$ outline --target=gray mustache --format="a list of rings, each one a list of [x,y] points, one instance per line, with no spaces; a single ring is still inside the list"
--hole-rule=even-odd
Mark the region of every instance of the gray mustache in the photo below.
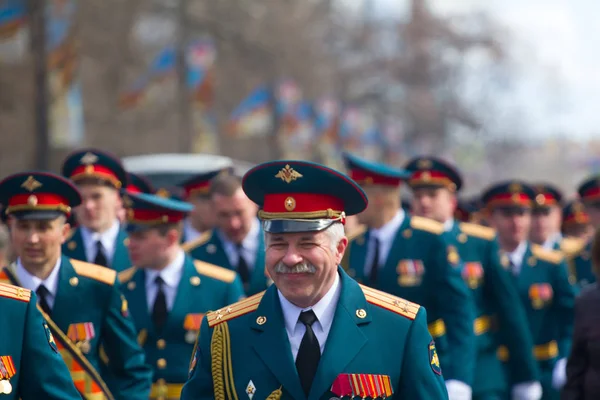
[[[308,262],[304,262],[296,264],[292,266],[287,266],[284,262],[280,262],[276,264],[274,269],[276,273],[290,274],[311,273],[311,274],[316,273],[316,267],[312,264]]]

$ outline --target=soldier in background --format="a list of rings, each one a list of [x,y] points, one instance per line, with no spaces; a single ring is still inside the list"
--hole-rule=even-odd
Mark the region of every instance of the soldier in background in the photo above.
[[[585,210],[583,203],[579,200],[573,200],[567,203],[563,209],[562,217],[562,233],[564,237],[579,239],[587,243],[594,234],[594,229],[590,222],[589,216]]]

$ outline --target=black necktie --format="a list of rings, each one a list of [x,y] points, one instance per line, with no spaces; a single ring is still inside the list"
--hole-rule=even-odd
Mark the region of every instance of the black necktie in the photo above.
[[[297,356],[295,364],[297,369],[301,384],[306,395],[308,397],[313,380],[317,370],[321,355],[319,343],[312,328],[312,324],[317,321],[317,317],[312,310],[301,312],[299,319],[306,327],[306,331],[302,339]]]
[[[103,249],[103,245],[102,245],[101,241],[97,241],[96,244],[97,251],[96,256],[94,262],[95,264],[103,266],[108,266],[108,264],[106,256]]]
[[[166,321],[167,317],[167,310],[166,297],[163,288],[165,282],[160,276],[156,276],[155,282],[158,288],[153,308],[152,317],[153,322],[157,330],[160,332],[164,325]]]
[[[38,301],[41,308],[44,312],[50,316],[51,314],[51,309],[48,302],[48,297],[50,294],[49,290],[42,284],[37,288],[36,293],[38,297]]]
[[[371,269],[370,273],[369,280],[371,286],[375,286],[377,281],[378,271],[379,268],[380,248],[379,240],[376,238],[374,238],[374,255]]]
[[[243,248],[241,244],[238,244],[237,246],[239,258],[238,261],[237,271],[240,276],[242,283],[246,284],[249,282],[250,278],[250,273],[248,265],[244,257],[242,252]]]

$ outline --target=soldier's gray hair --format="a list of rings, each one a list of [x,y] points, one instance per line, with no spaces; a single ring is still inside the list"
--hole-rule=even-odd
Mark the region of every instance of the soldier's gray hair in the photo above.
[[[341,240],[345,237],[345,232],[344,225],[340,222],[335,222],[325,230],[330,242],[330,246],[331,250],[335,253],[338,245]]]

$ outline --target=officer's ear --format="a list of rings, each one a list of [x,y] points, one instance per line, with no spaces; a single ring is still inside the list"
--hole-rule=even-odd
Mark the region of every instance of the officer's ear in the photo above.
[[[61,231],[62,243],[64,243],[67,239],[71,229],[71,227],[67,220],[66,216],[59,216],[57,222],[60,226]]]

